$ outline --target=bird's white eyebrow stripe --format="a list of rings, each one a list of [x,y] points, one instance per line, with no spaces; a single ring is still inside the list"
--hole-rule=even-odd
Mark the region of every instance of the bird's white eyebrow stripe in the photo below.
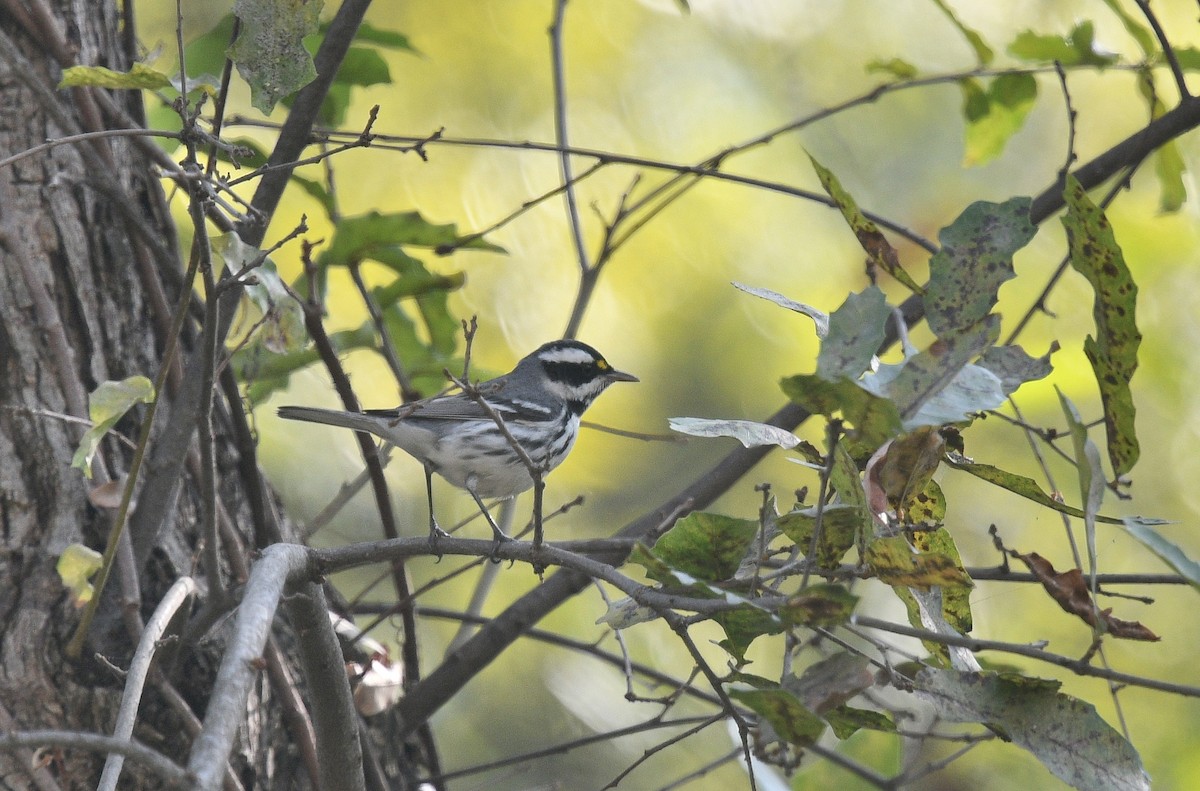
[[[564,348],[560,349],[549,350],[541,354],[540,357],[544,362],[559,363],[557,362],[586,364],[595,362],[595,358],[590,354],[583,350],[574,348]]]

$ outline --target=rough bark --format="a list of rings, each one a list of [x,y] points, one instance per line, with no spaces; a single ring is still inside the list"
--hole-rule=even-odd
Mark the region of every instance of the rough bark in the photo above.
[[[102,617],[81,660],[69,661],[63,650],[80,618],[54,567],[58,556],[72,542],[103,549],[113,514],[89,504],[89,486],[126,475],[132,451],[110,438],[102,446],[91,483],[69,463],[86,426],[63,417],[87,418],[87,394],[101,382],[139,374],[153,379],[161,364],[169,316],[181,283],[178,247],[159,181],[144,150],[128,138],[56,147],[0,170],[0,732],[49,728],[110,733],[124,680],[97,658],[97,651],[118,668],[127,663],[135,642],[120,608],[139,592],[142,618],[179,574],[201,575],[194,435],[178,475],[169,480],[167,506],[156,526],[135,536],[136,588],[114,573]],[[63,60],[124,70],[131,63],[130,42],[113,3],[52,1],[4,4],[0,16],[0,158],[64,135],[124,125],[81,91],[56,91]],[[265,677],[253,701],[234,769],[245,787],[305,788],[301,761],[290,760],[291,749]],[[218,500],[229,510],[227,523],[252,548],[251,527],[267,508],[258,489],[248,489],[242,473],[255,468],[236,443],[236,424],[226,404],[214,407]],[[0,753],[0,788],[94,788],[104,757],[79,750],[53,750],[46,768],[30,770],[30,754]],[[146,692],[135,737],[183,765],[190,743],[184,716],[153,686]],[[197,714],[201,716],[218,646],[212,639],[202,648],[183,646],[176,666],[162,668]],[[167,426],[177,415],[181,381],[178,375],[164,394],[156,425]],[[128,761],[121,789],[157,788],[159,782]],[[140,114],[137,95],[112,93],[113,101],[135,118]],[[120,422],[117,432],[136,439],[140,410]],[[195,326],[187,329],[180,352],[185,365],[194,353]],[[140,480],[160,475],[164,460],[152,457]],[[39,5],[53,16],[50,26],[36,18]],[[55,51],[54,40],[67,41],[74,52]],[[12,12],[33,7],[32,16],[21,20]]]

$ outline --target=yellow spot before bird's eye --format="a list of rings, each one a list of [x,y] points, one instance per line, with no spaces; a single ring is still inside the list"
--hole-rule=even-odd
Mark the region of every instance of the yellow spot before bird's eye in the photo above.
[[[597,367],[602,370],[607,370],[611,367],[605,360],[601,359],[596,362]]]

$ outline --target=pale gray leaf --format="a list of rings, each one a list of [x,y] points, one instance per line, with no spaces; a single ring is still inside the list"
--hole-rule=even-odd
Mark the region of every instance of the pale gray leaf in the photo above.
[[[1016,744],[1029,751],[1053,774],[1073,787],[1090,791],[1148,791],[1150,784],[1136,749],[1101,717],[1092,705],[1057,691],[1058,683],[1031,678],[984,673],[925,668],[916,675],[915,690],[932,703],[940,717],[948,721],[984,723],[1000,730]]]
[[[770,301],[780,306],[807,316],[814,320],[818,337],[825,338],[829,331],[829,316],[818,309],[808,305],[794,301],[774,291],[766,289],[733,282],[734,287],[747,293]]]
[[[731,437],[737,439],[746,447],[774,445],[789,449],[799,444],[800,439],[790,432],[773,426],[752,421],[729,419],[709,419],[686,417],[669,418],[669,425],[671,429],[680,433],[701,437]]]

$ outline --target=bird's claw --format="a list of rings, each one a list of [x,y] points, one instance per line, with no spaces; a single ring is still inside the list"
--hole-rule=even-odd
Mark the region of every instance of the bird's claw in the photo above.
[[[428,541],[430,550],[436,557],[436,562],[440,562],[444,554],[440,550],[439,543],[442,538],[449,538],[450,534],[443,530],[435,523],[431,524]]]
[[[506,543],[515,540],[498,530],[494,531],[494,538],[491,550],[489,554],[489,560],[493,563],[499,563],[503,560],[498,553],[501,546]]]

